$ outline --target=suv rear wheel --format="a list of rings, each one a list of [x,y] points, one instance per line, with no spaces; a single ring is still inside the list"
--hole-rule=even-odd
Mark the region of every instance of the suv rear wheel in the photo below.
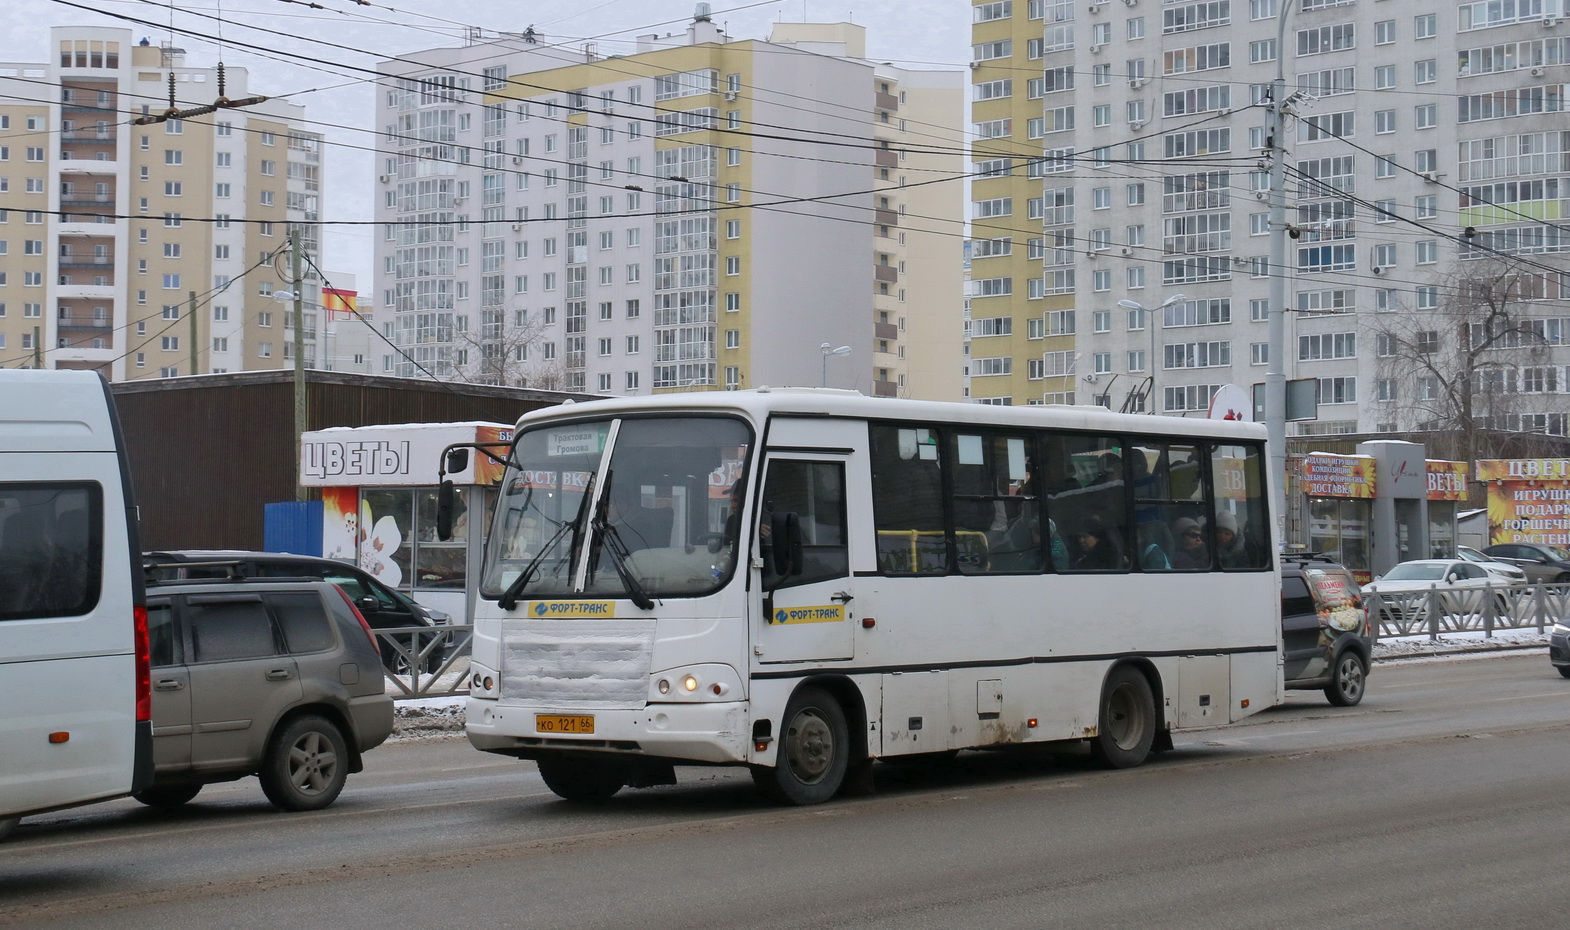
[[[1367,669],[1363,659],[1355,650],[1347,649],[1338,656],[1335,662],[1331,680],[1323,691],[1331,704],[1344,707],[1357,705],[1362,699],[1365,689]]]
[[[346,780],[349,762],[345,739],[337,726],[323,717],[311,715],[296,718],[275,734],[263,759],[259,775],[264,793],[273,804],[284,810],[297,811],[319,810],[331,804],[341,792]]]

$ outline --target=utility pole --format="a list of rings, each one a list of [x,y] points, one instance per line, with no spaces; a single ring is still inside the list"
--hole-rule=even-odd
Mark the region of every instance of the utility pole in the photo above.
[[[304,345],[303,259],[300,229],[296,228],[290,231],[293,297],[294,411],[295,430],[294,455],[296,466],[296,501],[304,501],[308,499],[300,471],[300,442],[306,427],[306,391]]]
[[[198,333],[198,325],[196,317],[197,307],[197,296],[195,291],[188,291],[189,301],[188,317],[190,334],[189,356],[190,360],[190,374],[194,375],[199,373],[198,364],[198,349],[197,345]]]
[[[1277,523],[1278,539],[1284,545],[1287,525],[1285,484],[1287,474],[1286,423],[1285,335],[1287,247],[1285,172],[1285,114],[1287,95],[1284,71],[1286,17],[1294,0],[1283,0],[1278,16],[1278,31],[1276,51],[1277,71],[1272,87],[1267,134],[1267,146],[1269,151],[1270,227],[1267,351],[1264,408],[1271,475],[1276,479],[1270,509]]]

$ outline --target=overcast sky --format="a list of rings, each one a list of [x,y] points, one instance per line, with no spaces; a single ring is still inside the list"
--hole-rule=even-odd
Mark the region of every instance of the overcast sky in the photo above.
[[[320,67],[281,55],[272,59],[250,49],[230,46],[221,53],[225,64],[249,69],[251,93],[282,96],[307,106],[307,118],[335,126],[314,126],[328,137],[324,220],[371,219],[373,159],[369,153],[332,145],[375,146],[371,136],[353,129],[370,129],[374,118],[372,85],[354,71],[333,67],[334,62],[369,69],[379,59],[427,48],[460,45],[464,26],[477,26],[489,31],[521,31],[532,25],[548,41],[576,45],[593,40],[602,55],[630,52],[635,35],[683,31],[693,15],[695,0],[441,0],[376,0],[368,7],[346,0],[311,0],[325,9],[312,9],[302,0],[178,0],[173,27],[216,36],[221,29],[212,17],[221,12],[223,39],[316,58]],[[714,19],[734,39],[765,38],[773,21],[853,22],[867,27],[868,57],[909,67],[961,67],[969,56],[969,0],[710,0]],[[170,40],[171,11],[167,0],[0,0],[4,32],[0,39],[0,61],[45,61],[48,57],[48,29],[55,25],[122,25],[157,45]],[[355,274],[361,291],[371,288],[372,234],[367,228],[339,227],[324,234],[325,268]],[[190,66],[211,66],[221,56],[216,42],[176,32],[173,43],[187,50]],[[360,54],[322,45],[316,39],[365,50]],[[158,24],[153,26],[117,19],[116,15]],[[272,35],[252,27],[275,30],[288,35]]]

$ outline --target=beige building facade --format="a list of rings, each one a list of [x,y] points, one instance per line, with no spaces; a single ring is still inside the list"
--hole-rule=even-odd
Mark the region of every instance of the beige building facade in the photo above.
[[[179,109],[211,104],[221,95],[218,68],[187,66],[182,50],[135,41],[129,29],[60,26],[52,30],[49,61],[0,64],[0,244],[0,365],[92,369],[115,381],[292,366],[292,302],[274,298],[293,286],[285,250],[291,229],[300,229],[307,254],[320,261],[317,228],[321,201],[322,137],[304,127],[302,106],[272,101],[197,117],[135,125],[133,120],[167,111],[171,85]],[[308,271],[304,284],[306,364],[315,367],[324,325],[318,276]],[[244,69],[228,68],[221,93],[232,101],[252,95]]]

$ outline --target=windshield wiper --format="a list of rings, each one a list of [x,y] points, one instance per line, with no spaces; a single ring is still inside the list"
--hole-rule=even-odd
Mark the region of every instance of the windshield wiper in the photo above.
[[[577,552],[581,526],[587,512],[594,485],[594,473],[590,472],[578,509],[572,520],[560,524],[554,534],[504,591],[498,600],[498,604],[502,609],[510,611],[516,607],[519,597],[534,576],[544,558],[553,550],[564,535],[571,531],[573,540],[570,552]]]
[[[602,505],[599,512],[590,523],[602,550],[609,554],[612,565],[634,604],[645,611],[656,606],[639,581],[625,564],[630,552],[621,538],[619,530],[606,519],[607,505]],[[614,472],[608,472],[601,501],[608,501]]]

